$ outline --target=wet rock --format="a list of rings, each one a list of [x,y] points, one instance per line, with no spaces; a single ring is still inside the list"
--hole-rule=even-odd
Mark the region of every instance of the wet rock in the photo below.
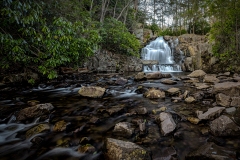
[[[164,136],[170,133],[175,130],[176,126],[176,125],[173,119],[171,114],[169,113],[161,112],[163,113],[160,113],[159,117],[156,118],[158,119],[156,119],[159,125],[160,127],[161,125],[161,129],[162,133]]]
[[[192,152],[186,156],[186,160],[206,159],[213,160],[235,160],[236,158],[236,151],[231,150],[225,147],[222,147],[215,144],[211,142],[209,143],[207,143],[201,146],[197,150]]]
[[[200,90],[209,88],[210,86],[204,83],[194,83],[195,87]]]
[[[187,97],[185,100],[186,103],[192,103],[196,101],[194,97],[190,96],[191,97]]]
[[[208,135],[209,133],[209,128],[205,127],[202,127],[204,128],[200,128],[202,129],[200,130],[203,135]]]
[[[144,149],[141,147],[131,142],[124,141],[111,138],[107,138],[106,141],[106,149],[105,158],[109,160],[124,160],[122,159],[131,160],[135,160],[140,159],[149,160],[151,159],[148,152]]]
[[[67,126],[69,123],[68,123],[63,120],[56,122],[53,128],[53,131],[61,131],[59,132],[64,131],[65,131]]]
[[[171,95],[175,95],[180,93],[180,89],[178,88],[171,88],[167,90],[168,94]]]
[[[136,113],[140,115],[144,115],[148,113],[147,109],[144,107],[139,107],[136,109]]]
[[[101,97],[102,97],[105,92],[106,89],[104,88],[92,86],[87,87],[83,86],[82,86],[78,92],[81,96],[88,97],[96,98]]]
[[[17,120],[20,121],[25,120],[31,118],[36,118],[46,114],[49,114],[52,109],[54,108],[52,104],[48,103],[44,103],[46,104],[39,104],[35,106],[31,107],[25,108],[19,111],[19,113],[17,115]]]
[[[236,111],[236,108],[234,107],[230,107],[232,108],[227,108],[226,111],[227,113],[232,114]]]
[[[47,124],[40,124],[30,129],[26,132],[26,138],[29,138],[35,135],[45,131],[49,131],[50,130],[50,126]]]
[[[147,79],[159,79],[163,77],[161,72],[154,72],[152,73],[148,73],[146,76]]]
[[[174,85],[172,84],[177,84],[177,82],[173,80],[169,79],[168,79],[161,80],[161,83],[165,84]]]
[[[136,75],[135,76],[135,80],[142,80],[146,78],[145,73],[144,72],[140,72]]]
[[[149,90],[147,89],[142,86],[138,86],[138,87],[135,92],[138,94],[143,94]]]
[[[197,70],[193,71],[191,74],[187,75],[192,78],[199,78],[204,76],[207,74],[202,70]]]
[[[28,103],[27,104],[30,106],[34,106],[40,103],[38,100],[31,100],[26,102]]]
[[[154,114],[158,114],[157,113],[166,111],[168,109],[166,107],[162,107],[157,109],[152,110],[153,115]]]
[[[165,98],[165,92],[163,91],[161,91],[157,89],[151,88],[153,89],[151,89],[144,93],[144,97],[152,99]]]
[[[86,145],[81,146],[78,148],[78,152],[83,153],[94,153],[96,151],[95,147],[90,144],[86,144]]]
[[[175,103],[182,101],[182,98],[180,97],[172,97],[171,100],[172,101]]]
[[[189,117],[186,119],[190,122],[194,124],[198,124],[200,120],[200,119],[193,117]]]
[[[153,155],[153,160],[177,160],[177,158],[174,158],[178,155],[177,154],[176,150],[172,147],[168,147],[164,148],[161,148],[158,153],[155,153],[158,155]]]
[[[231,97],[231,102],[230,106],[239,107],[240,105],[240,97]]]
[[[94,116],[88,121],[91,123],[95,124],[99,122],[100,121],[98,117]]]
[[[120,122],[116,124],[113,131],[114,134],[120,136],[127,137],[131,137],[134,131],[134,128],[133,128],[131,123],[127,122]]]
[[[195,93],[194,92],[193,97],[197,100],[202,100],[204,97],[204,92],[200,91]]]
[[[229,118],[229,117],[225,115],[221,115],[220,117],[210,122],[210,128],[212,133],[216,136],[235,136],[240,135],[240,127],[233,122],[234,121]]]
[[[183,93],[183,98],[186,99],[190,92],[187,90]]]
[[[226,95],[235,97],[240,96],[240,82],[225,82],[221,83],[218,83],[213,86],[213,94],[215,94],[222,93]]]
[[[218,75],[212,74],[206,74],[204,77],[203,82],[208,83],[218,83],[220,81],[216,76]]]
[[[216,103],[221,106],[225,107],[229,107],[230,105],[230,96],[225,95],[225,94],[220,93],[216,95]]]
[[[127,83],[128,81],[128,80],[122,77],[118,78],[115,82],[115,84],[119,85],[123,85]]]
[[[225,108],[226,107],[212,107],[214,108],[209,108],[207,112],[203,113],[203,111],[198,111],[196,112],[199,119],[202,120],[206,120],[210,119],[210,120],[215,118],[219,116]]]
[[[184,83],[199,83],[199,79],[197,78],[190,78],[189,80],[185,80]]]

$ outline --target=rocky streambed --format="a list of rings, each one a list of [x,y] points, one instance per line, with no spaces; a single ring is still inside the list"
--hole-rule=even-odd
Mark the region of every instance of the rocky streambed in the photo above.
[[[101,160],[106,159],[112,160],[123,159],[145,159],[149,160],[176,159],[240,159],[240,76],[231,73],[215,74],[207,74],[201,70],[197,70],[191,73],[179,74],[165,74],[158,72],[145,74],[141,72],[128,76],[113,74],[104,74],[92,75],[90,79],[66,79],[61,83],[41,84],[30,89],[22,89],[14,92],[5,84],[0,84],[0,159],[24,159],[28,160],[37,159],[87,159]]]

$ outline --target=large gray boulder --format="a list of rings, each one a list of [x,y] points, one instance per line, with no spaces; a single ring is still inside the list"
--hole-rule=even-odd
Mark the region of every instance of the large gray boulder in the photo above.
[[[240,127],[234,123],[232,119],[231,120],[228,116],[224,115],[221,115],[220,117],[210,122],[210,128],[212,133],[216,136],[235,136],[240,135]]]
[[[106,149],[105,158],[109,160],[150,160],[151,158],[149,155],[148,151],[147,151],[138,145],[135,144],[135,143],[119,140],[111,138],[107,138],[106,141]]]
[[[105,92],[106,89],[104,88],[93,86],[89,86],[87,87],[83,86],[83,88],[82,86],[78,92],[81,96],[88,97],[96,98],[101,97],[102,97]]]
[[[50,103],[47,103],[43,104],[39,104],[35,106],[22,109],[23,110],[20,110],[16,117],[19,121],[25,120],[31,118],[36,118],[43,115],[48,114],[49,114],[52,109],[54,109],[53,105]]]
[[[162,133],[164,136],[170,133],[175,130],[176,126],[176,124],[173,119],[171,114],[170,113],[162,112],[161,112],[159,116],[160,117],[156,117],[158,118],[156,119],[158,123],[161,128]]]
[[[197,111],[197,115],[200,120],[207,120],[211,119],[210,120],[215,118],[219,116],[220,116],[220,115],[225,108],[226,107],[212,107],[214,108],[209,108],[207,112],[203,113],[203,111]]]
[[[240,96],[240,82],[225,82],[223,83],[218,83],[213,86],[213,94],[223,93],[224,94],[230,96]]]

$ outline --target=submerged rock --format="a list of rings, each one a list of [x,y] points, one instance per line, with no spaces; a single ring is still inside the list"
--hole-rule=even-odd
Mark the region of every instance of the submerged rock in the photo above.
[[[152,99],[163,98],[165,98],[165,92],[163,91],[161,91],[157,89],[151,88],[153,89],[151,89],[144,93],[144,97]]]
[[[83,88],[82,86],[78,92],[81,96],[88,97],[96,98],[101,97],[102,97],[105,92],[106,89],[104,88],[92,86],[87,87],[83,86]]]
[[[218,117],[222,112],[225,108],[226,107],[212,107],[214,108],[209,108],[207,112],[203,113],[203,111],[197,111],[197,115],[200,120],[206,120],[211,119],[209,120],[216,118],[214,117]]]
[[[78,152],[83,153],[94,153],[96,151],[95,147],[90,144],[86,144],[86,145],[81,146],[78,148]]]
[[[148,152],[146,150],[139,146],[134,143],[120,140],[115,139],[111,138],[107,138],[106,141],[106,149],[105,158],[109,160],[145,160],[149,160],[151,159]]]
[[[68,124],[68,123],[63,120],[56,122],[53,128],[53,131],[65,131]]]
[[[191,74],[187,75],[192,78],[199,78],[204,76],[207,74],[202,70],[197,70],[193,71]]]
[[[189,117],[186,119],[190,122],[194,124],[198,124],[200,120],[200,119],[193,117]]]
[[[209,143],[207,143],[201,146],[197,150],[192,152],[186,156],[186,160],[206,159],[209,160],[235,160],[236,158],[236,151],[231,150],[225,147],[222,147],[215,144],[211,142]]]
[[[131,137],[134,132],[134,128],[133,128],[131,123],[127,122],[120,122],[116,124],[113,131],[114,134],[117,135],[125,137]]]
[[[162,112],[161,112],[159,116],[158,118],[157,116],[157,120],[159,124],[160,127],[161,125],[161,129],[162,133],[164,136],[170,133],[175,130],[176,126],[176,125],[173,119],[171,114],[170,113]]]
[[[26,132],[26,138],[29,138],[35,135],[45,131],[49,131],[50,130],[50,126],[47,124],[40,124],[30,129]]]
[[[25,120],[31,118],[36,118],[43,115],[50,113],[50,111],[54,108],[52,104],[50,103],[46,103],[44,104],[39,104],[35,106],[22,109],[23,110],[20,110],[16,117],[19,121]]]
[[[220,117],[210,122],[210,128],[212,133],[216,136],[233,136],[240,135],[240,127],[233,122],[233,120],[231,120],[228,116],[222,115]]]

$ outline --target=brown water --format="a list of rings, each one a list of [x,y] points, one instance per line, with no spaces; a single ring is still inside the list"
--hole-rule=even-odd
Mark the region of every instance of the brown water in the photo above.
[[[57,88],[53,86],[45,86],[41,85],[32,89],[13,93],[6,91],[1,93],[0,105],[1,109],[0,140],[0,159],[6,160],[13,159],[24,159],[28,160],[37,159],[94,159],[104,159],[104,140],[108,137],[130,141],[138,144],[150,151],[152,155],[152,159],[163,159],[172,154],[178,159],[185,159],[186,155],[211,139],[211,134],[203,135],[200,131],[205,125],[204,123],[197,125],[191,124],[182,117],[193,116],[196,109],[201,109],[205,110],[212,105],[205,105],[200,102],[196,104],[186,104],[183,102],[173,103],[170,96],[163,100],[151,100],[144,98],[142,94],[135,93],[136,88],[140,85],[147,87],[156,87],[165,90],[172,87],[177,87],[183,90],[187,89],[191,90],[191,88],[185,87],[180,81],[175,85],[163,85],[158,81],[134,82],[130,79],[128,84],[124,86],[120,86],[108,85],[106,93],[103,98],[96,99],[80,97],[77,92],[82,84],[86,85],[89,82],[80,83],[63,88]],[[37,118],[33,120],[22,123],[16,121],[15,116],[18,111],[22,108],[27,107],[26,102],[30,100],[37,100],[41,103],[52,103],[55,108],[53,112],[45,117]],[[151,111],[165,105],[168,112],[172,113],[174,119],[178,126],[175,132],[167,136],[161,135],[159,128],[155,121],[155,115]],[[147,133],[141,133],[135,124],[136,129],[134,134],[131,138],[126,138],[112,133],[115,124],[119,122],[133,122],[139,119],[143,119],[146,123]],[[51,127],[50,131],[42,132],[27,139],[25,135],[27,130],[40,123],[48,123]],[[239,149],[240,140],[237,138],[222,138],[212,140],[223,144],[221,145],[235,150]],[[53,132],[52,128],[56,122],[62,120],[68,123],[66,130],[61,132]],[[81,153],[77,151],[78,147],[86,144],[90,144],[95,147],[95,153]],[[146,107],[148,111],[148,115],[143,115],[131,114],[133,110],[140,106]],[[126,106],[117,113],[111,115],[106,111],[112,106]],[[98,123],[90,123],[91,117],[98,117]],[[99,83],[105,81],[103,78]]]

